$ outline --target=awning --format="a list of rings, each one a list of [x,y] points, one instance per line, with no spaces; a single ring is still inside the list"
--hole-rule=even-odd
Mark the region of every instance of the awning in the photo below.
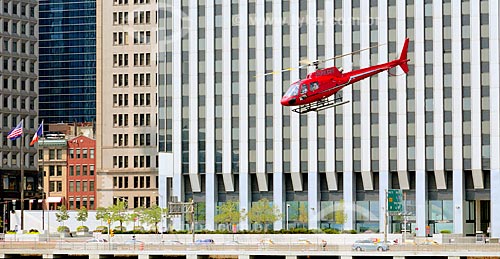
[[[47,200],[48,203],[60,203],[62,199],[62,197],[48,197]]]

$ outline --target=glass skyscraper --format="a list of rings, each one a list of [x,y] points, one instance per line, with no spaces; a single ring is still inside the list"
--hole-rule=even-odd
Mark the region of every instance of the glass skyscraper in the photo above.
[[[96,110],[96,0],[77,0],[68,2],[63,0],[39,0],[39,7],[40,20],[39,29],[39,112],[40,118],[48,122],[89,122],[95,120]]]

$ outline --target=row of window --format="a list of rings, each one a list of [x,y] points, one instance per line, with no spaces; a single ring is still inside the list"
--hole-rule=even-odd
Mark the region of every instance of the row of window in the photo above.
[[[4,78],[3,79],[2,89],[7,89],[21,91],[31,91],[31,92],[35,91],[35,83],[34,79],[27,78],[11,77],[7,76],[9,75],[2,75],[0,78]]]
[[[149,53],[135,53],[134,56],[134,61],[133,66],[150,66],[151,64],[151,54]],[[116,67],[128,67],[129,65],[128,54],[114,54],[113,57],[113,66]]]
[[[9,20],[5,19],[3,22],[3,33],[19,34],[24,35],[35,36],[35,25],[30,23],[14,21],[15,20]]]
[[[133,157],[134,161],[134,168],[147,168],[151,167],[151,156],[142,155],[140,156],[135,156]],[[129,157],[127,156],[113,156],[113,168],[128,168],[128,161]]]
[[[134,134],[133,139],[134,137],[133,146],[151,146],[151,134],[147,133],[142,133],[144,134]],[[113,134],[113,146],[118,147],[125,147],[129,146],[129,134]]]
[[[2,94],[3,98],[0,99],[4,101],[0,104],[0,108],[5,109],[11,109],[30,110],[34,110],[35,108],[35,97],[17,96],[5,94]],[[7,121],[8,120],[4,120],[4,126]],[[29,104],[29,108],[28,106],[27,104]],[[5,115],[3,116],[7,116],[9,115]]]
[[[151,126],[151,114],[147,113],[148,114],[144,114],[140,113],[142,114],[134,114],[134,122],[133,126],[138,127],[147,126]],[[114,127],[128,127],[129,123],[128,122],[128,114],[113,114],[113,123]]]
[[[151,94],[149,93],[135,93],[134,96],[134,106],[150,106],[151,104]],[[113,106],[116,107],[125,107],[129,105],[128,102],[128,98],[129,94],[114,94],[113,97]]]
[[[84,180],[80,181],[69,181],[69,192],[80,192],[95,191],[95,182],[93,181],[87,181]]]
[[[35,73],[35,66],[36,60],[25,59],[13,58],[15,57],[10,58],[4,57],[3,60],[3,70],[5,71],[18,72],[23,73],[21,72],[28,73]]]
[[[73,165],[69,166],[69,176],[87,176],[87,175],[91,176],[95,175],[95,165]]]
[[[95,150],[92,148],[88,149],[84,148],[72,148],[74,149],[69,149],[69,157],[72,159],[76,158],[77,159],[84,158],[82,159],[91,158],[91,159],[95,158]]]
[[[129,0],[114,0],[113,4],[116,5],[127,5],[129,4]],[[133,2],[135,5],[140,4],[149,4],[150,2],[150,0],[133,0]],[[156,0],[155,1],[156,3]]]
[[[6,15],[11,14],[13,15],[28,16],[34,19],[35,15],[35,6],[33,5],[28,5],[23,3],[21,4],[17,2],[11,2],[13,4],[9,5],[10,2],[5,1],[4,0],[3,9],[3,14]]]
[[[138,188],[151,188],[151,177],[149,176],[134,176],[134,183],[133,188],[137,189]],[[129,188],[129,185],[128,176],[117,176],[113,177],[113,187],[122,189],[123,188]]]
[[[150,24],[151,22],[151,12],[149,11],[134,11],[134,24]],[[129,23],[128,20],[128,12],[124,11],[126,12],[118,11],[120,12],[113,12],[113,24],[116,25],[125,25]]]
[[[151,74],[149,73],[138,73],[133,75],[133,86],[136,87],[147,87],[151,86]],[[123,87],[128,87],[129,85],[129,75],[127,74],[113,74],[113,86],[116,87],[122,88]]]
[[[14,38],[10,39],[4,39],[2,42],[2,50],[5,52],[23,54],[31,55],[29,54],[35,54],[35,43],[28,41],[13,39]],[[20,53],[17,52],[20,51]]]
[[[69,197],[68,204],[68,209],[72,210],[77,209],[81,209],[79,208],[85,207],[89,210],[91,210],[95,209],[95,202],[94,197],[90,196],[91,197]]]

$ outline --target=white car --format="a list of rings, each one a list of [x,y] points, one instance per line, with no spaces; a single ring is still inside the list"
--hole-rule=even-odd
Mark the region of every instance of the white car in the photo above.
[[[90,243],[102,243],[109,242],[105,239],[101,238],[91,238],[93,239],[89,239],[85,242]]]

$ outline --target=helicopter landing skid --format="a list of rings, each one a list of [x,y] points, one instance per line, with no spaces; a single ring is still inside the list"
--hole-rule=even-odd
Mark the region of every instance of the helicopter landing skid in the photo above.
[[[292,110],[294,112],[301,114],[307,113],[312,111],[316,111],[316,112],[324,110],[328,108],[330,108],[345,104],[349,102],[349,100],[345,101],[327,100],[322,100],[309,104],[303,105],[299,107]]]

